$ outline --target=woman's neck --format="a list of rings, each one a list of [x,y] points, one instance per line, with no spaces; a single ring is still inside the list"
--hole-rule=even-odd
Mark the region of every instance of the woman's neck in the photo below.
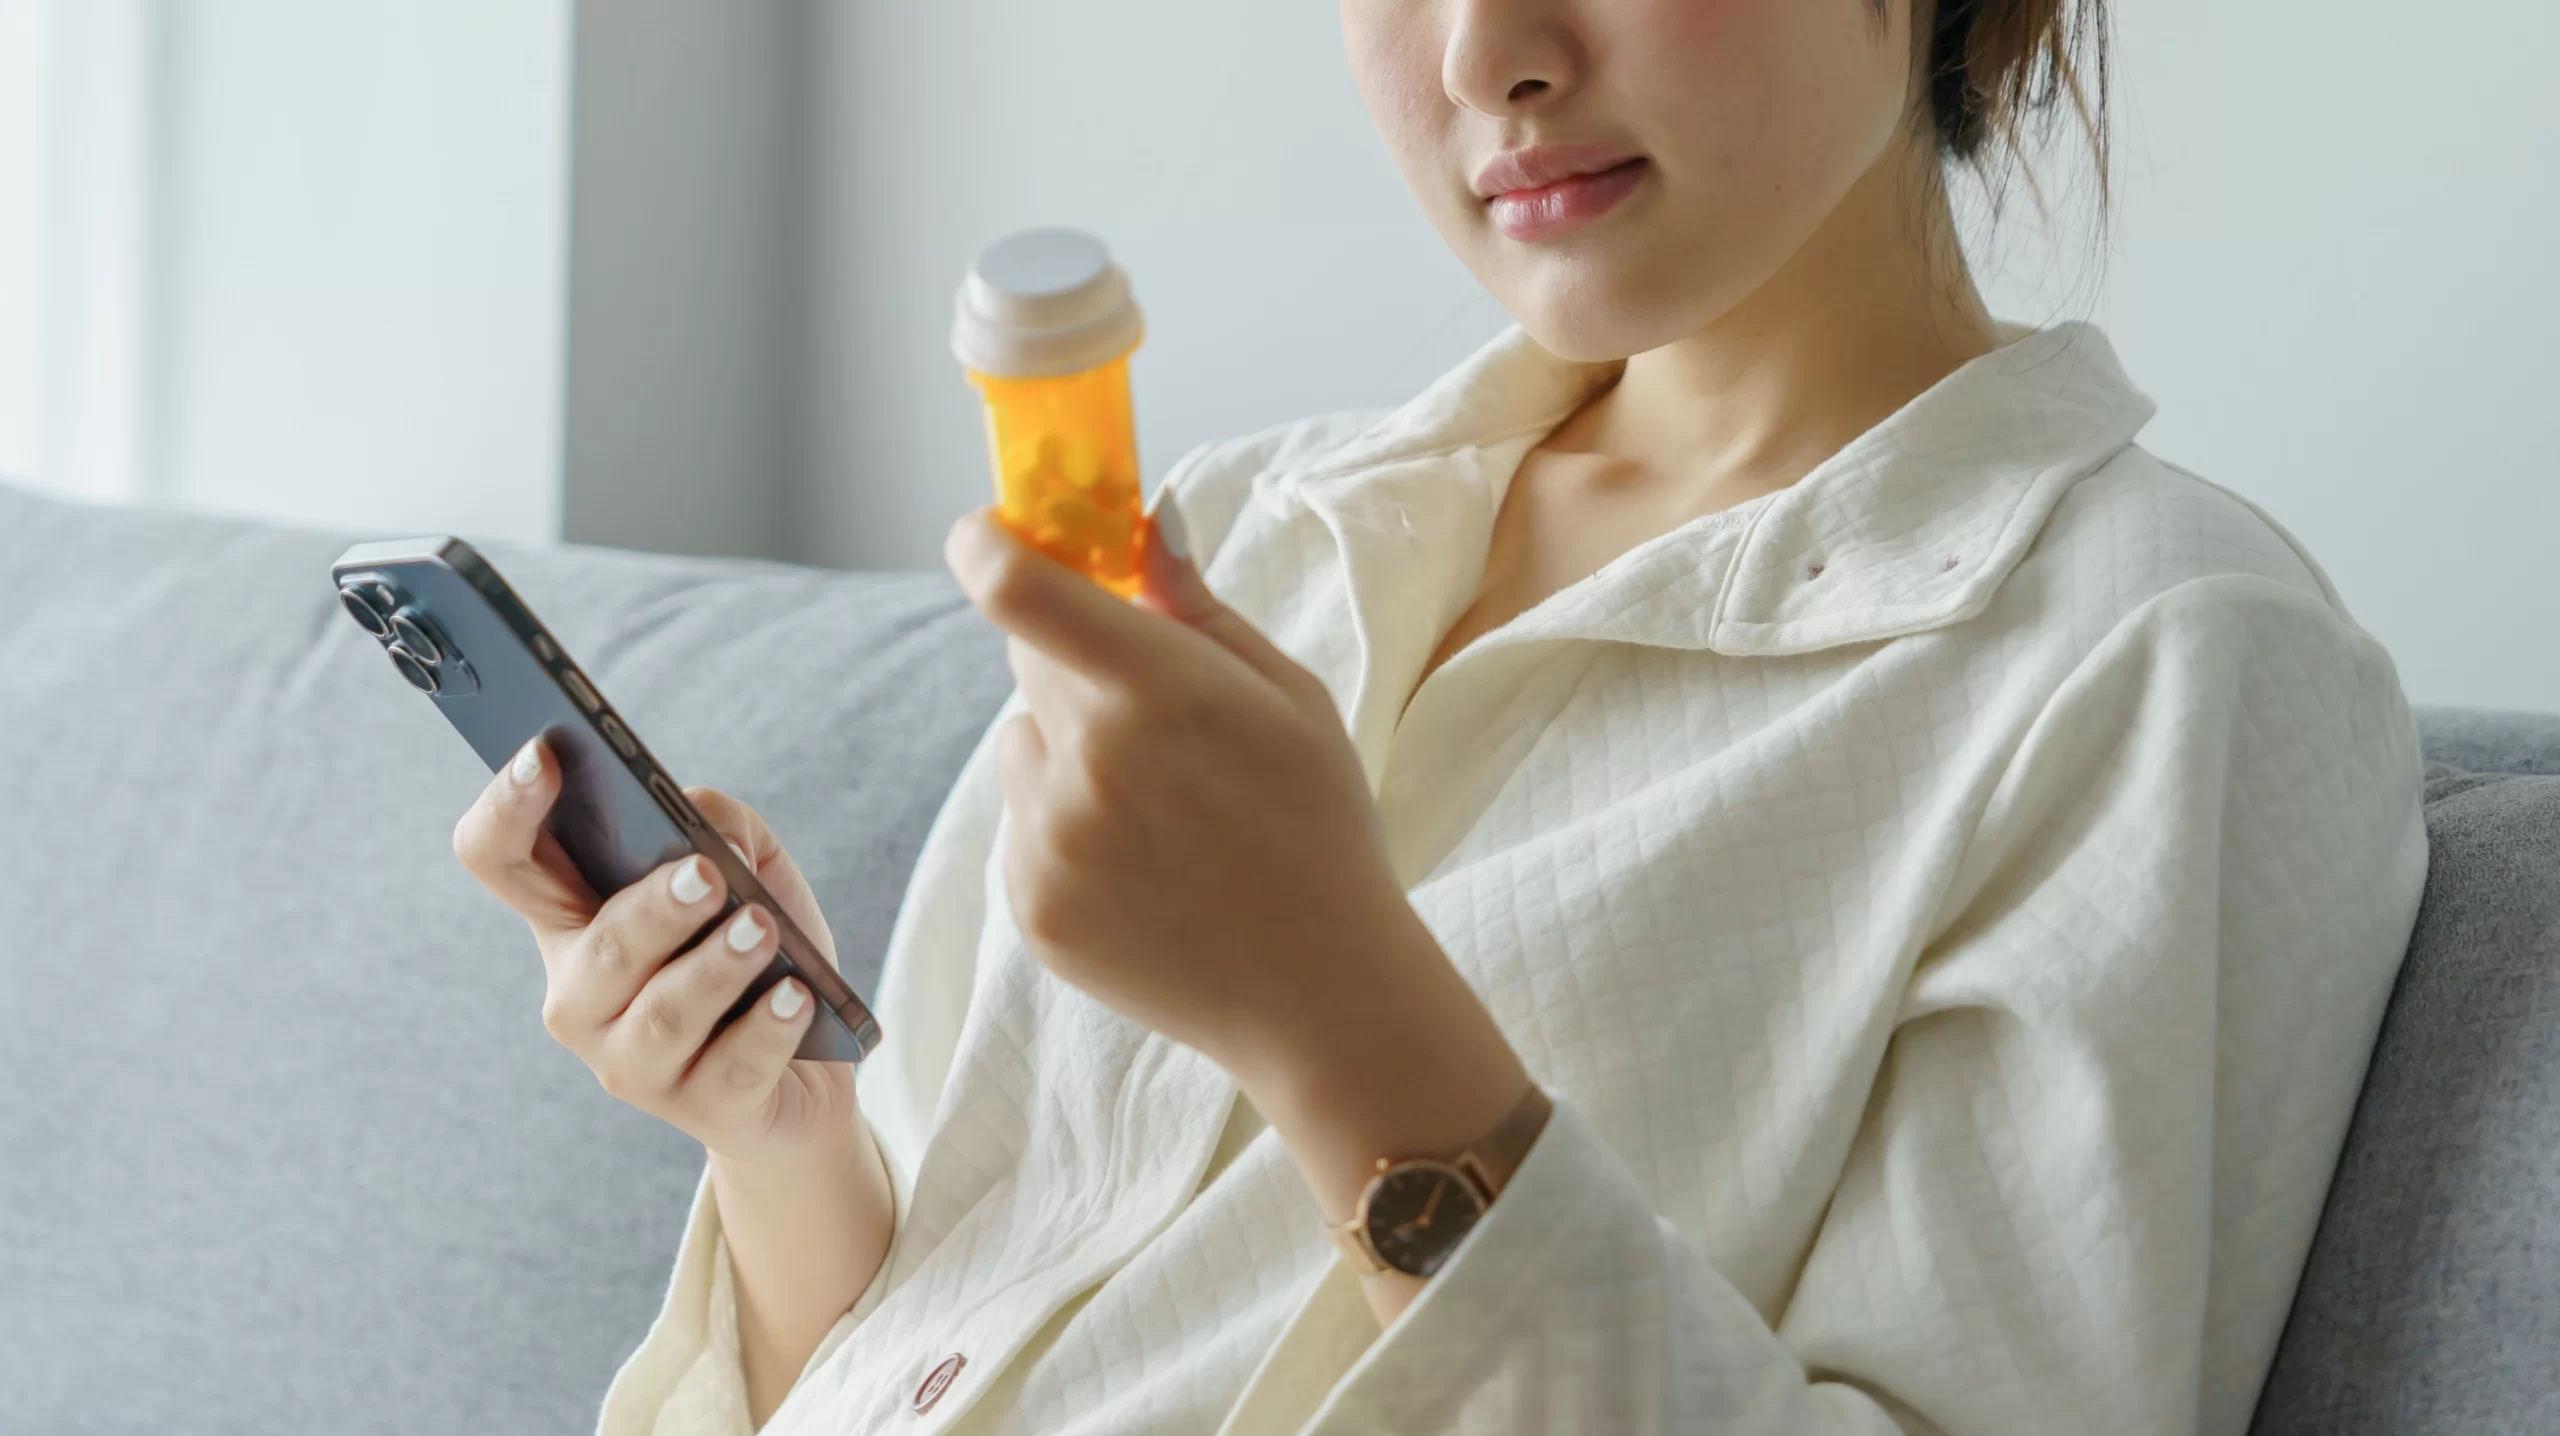
[[[1616,382],[1575,416],[1571,446],[1625,460],[1660,482],[1703,496],[1750,495],[1789,485],[1967,361],[1997,348],[1996,326],[1966,268],[1934,157],[1917,151],[1882,162],[1860,182],[1798,254],[1746,301],[1702,331],[1630,358]]]
[[[1628,359],[1615,381],[1539,442],[1515,473],[1496,516],[1476,596],[1425,664],[1423,678],[1466,645],[1641,543],[1697,517],[1790,485],[1966,361],[1996,348],[1995,325],[1965,271],[1944,192],[1918,155],[1900,173],[1870,173],[1795,258],[1745,303],[1706,330]]]

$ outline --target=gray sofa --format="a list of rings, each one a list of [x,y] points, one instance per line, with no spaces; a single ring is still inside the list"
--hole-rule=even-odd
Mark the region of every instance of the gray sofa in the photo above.
[[[539,967],[520,929],[449,860],[448,829],[486,773],[336,609],[324,570],[347,536],[49,502],[0,484],[0,1385],[0,1433],[474,1433],[584,1430],[609,1373],[649,1320],[698,1164],[686,1141],[610,1101],[538,1027]],[[2560,743],[2560,717],[2425,710],[2433,861],[2426,906],[2257,1424],[2268,1433],[2560,1431],[2560,775]],[[926,822],[1006,687],[999,644],[939,578],[492,545],[490,551],[684,780],[725,786],[765,810],[811,876],[857,984],[867,984]]]

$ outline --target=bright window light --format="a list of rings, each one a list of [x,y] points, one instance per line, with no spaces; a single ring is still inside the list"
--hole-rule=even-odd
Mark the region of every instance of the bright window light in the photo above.
[[[41,130],[44,100],[45,0],[0,0],[0,476],[25,477],[34,469],[40,240],[39,203],[43,187]]]

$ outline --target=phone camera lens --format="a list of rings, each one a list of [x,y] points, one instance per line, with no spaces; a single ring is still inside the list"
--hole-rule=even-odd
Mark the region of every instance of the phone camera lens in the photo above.
[[[407,682],[429,695],[437,694],[441,685],[435,672],[402,644],[395,642],[385,648],[395,667]]]
[[[370,633],[377,637],[387,637],[391,633],[387,616],[389,609],[388,596],[377,583],[350,583],[341,586],[339,593],[342,604],[350,615]]]
[[[407,611],[393,612],[388,619],[389,635],[416,659],[430,666],[440,665],[445,655],[440,647],[421,625]]]

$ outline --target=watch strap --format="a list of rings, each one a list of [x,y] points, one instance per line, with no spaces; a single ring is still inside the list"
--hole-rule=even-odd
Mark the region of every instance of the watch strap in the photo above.
[[[1533,1082],[1524,1096],[1496,1127],[1461,1156],[1457,1164],[1463,1167],[1471,1165],[1478,1171],[1489,1204],[1509,1183],[1535,1145],[1553,1111],[1552,1099]]]

